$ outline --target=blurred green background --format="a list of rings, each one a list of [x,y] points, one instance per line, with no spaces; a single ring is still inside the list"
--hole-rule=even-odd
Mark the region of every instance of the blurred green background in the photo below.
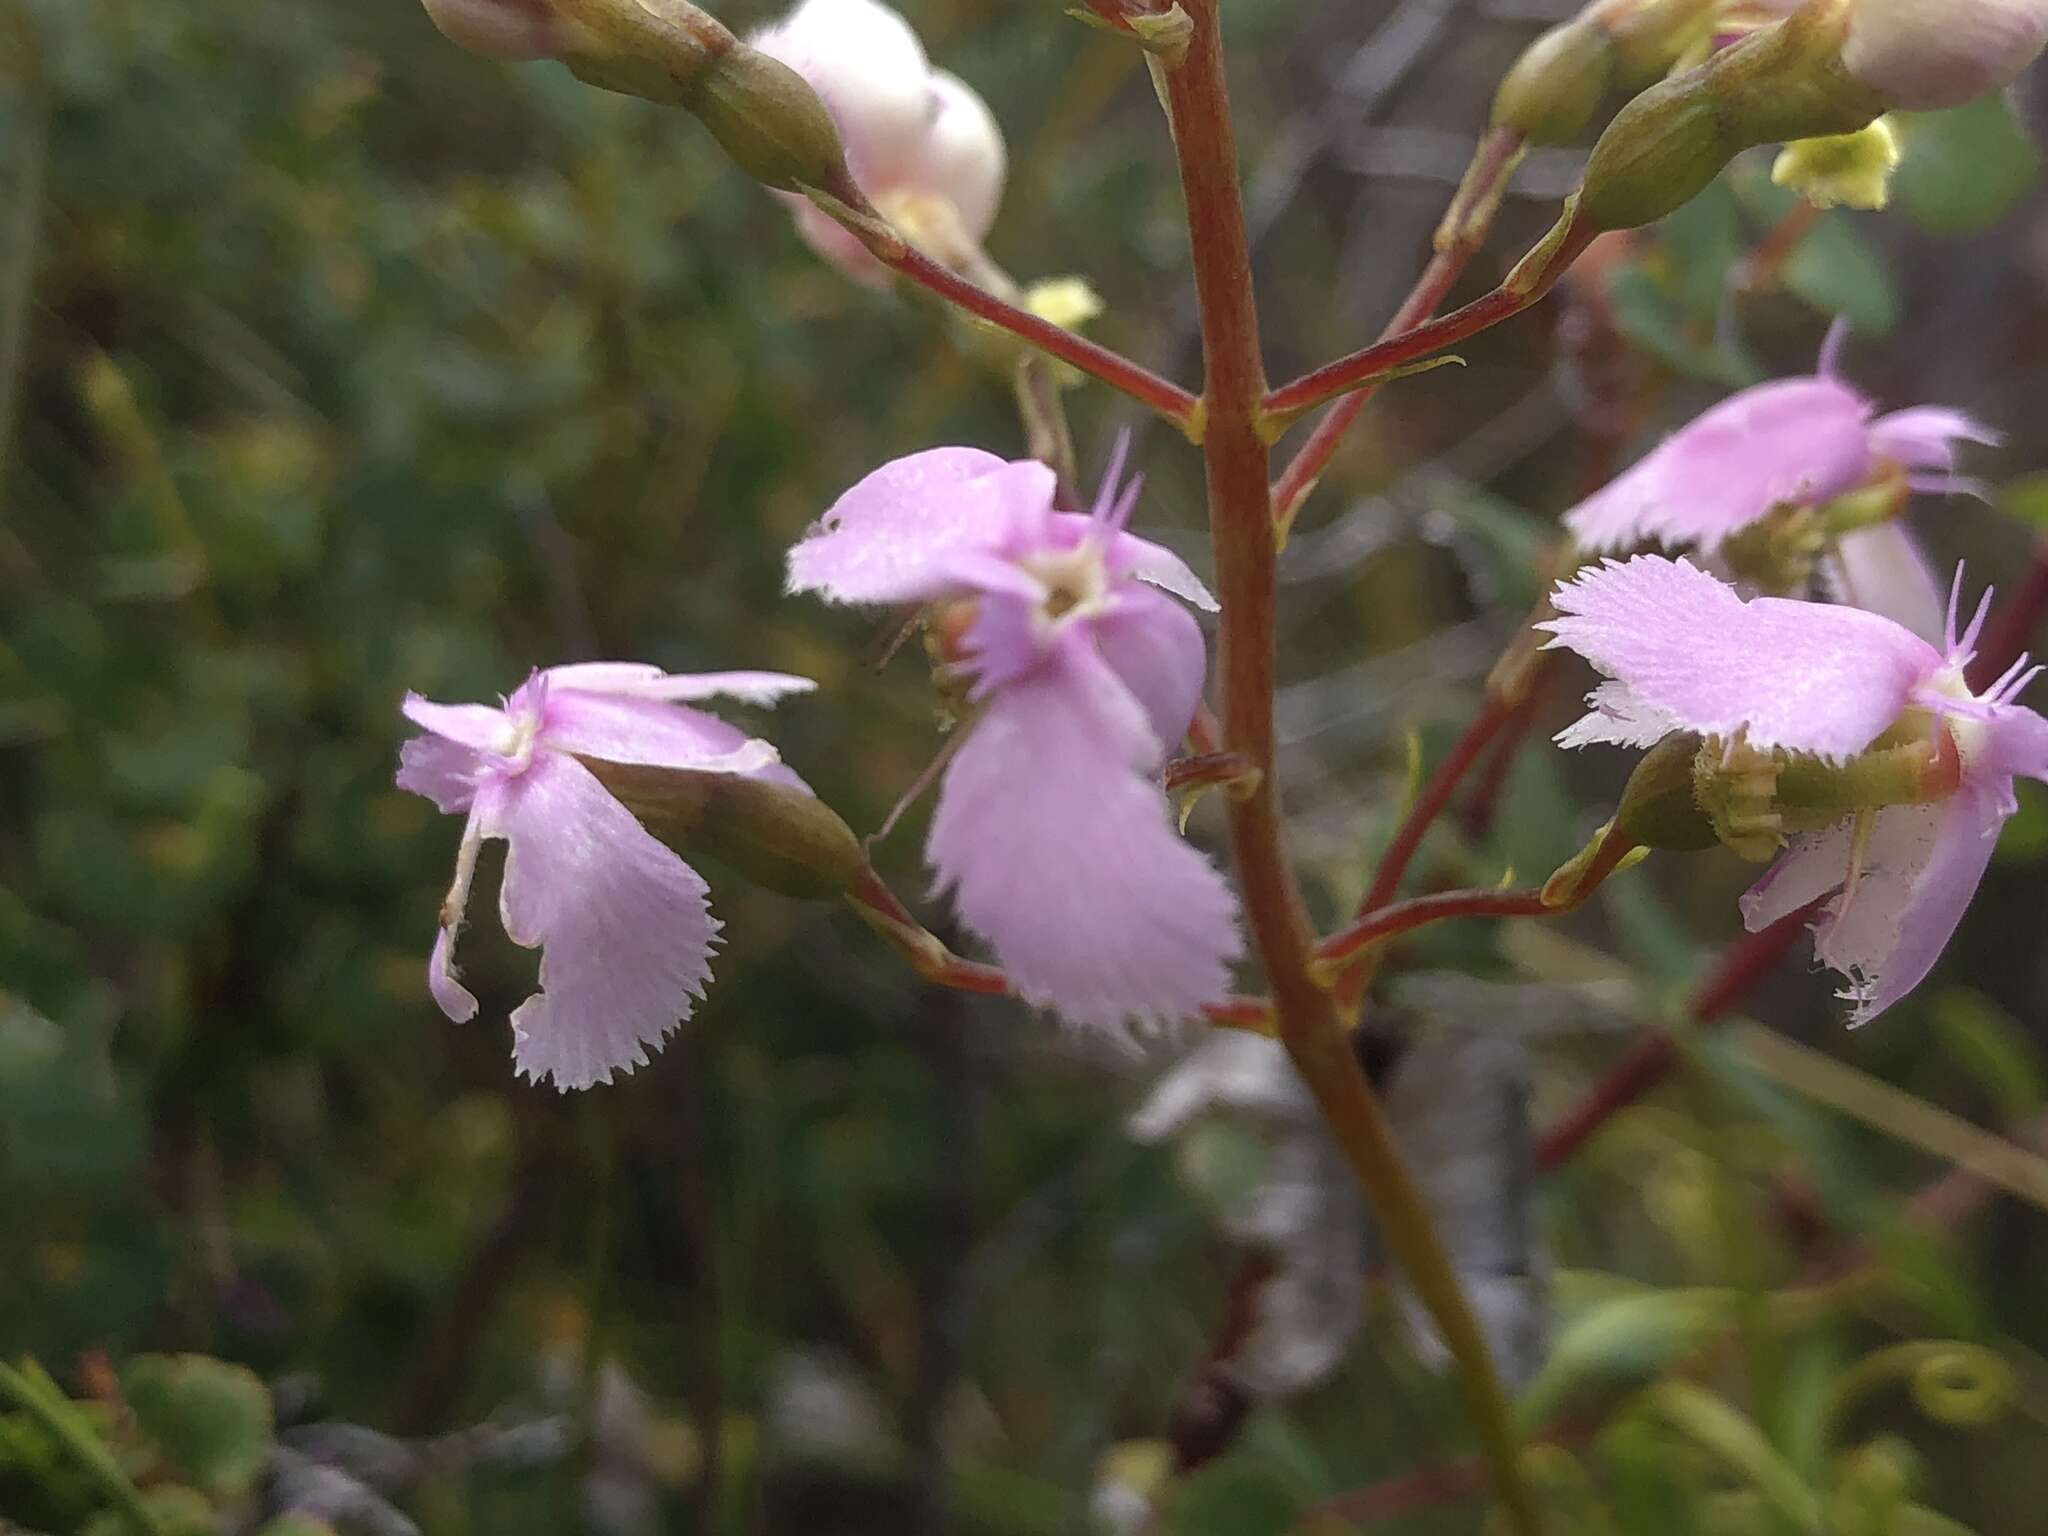
[[[407,1439],[389,1500],[426,1531],[1059,1531],[1083,1528],[1106,1453],[1148,1466],[1237,1272],[1199,1159],[1129,1143],[1121,1121],[1159,1062],[1074,1040],[1015,1006],[926,993],[854,923],[709,872],[728,938],[709,999],[648,1070],[574,1099],[513,1080],[504,1015],[531,987],[532,959],[480,922],[466,941],[481,1017],[457,1029],[432,1008],[422,971],[458,828],[392,787],[402,691],[488,700],[542,664],[596,657],[800,671],[825,685],[772,721],[781,751],[859,831],[874,828],[935,748],[933,699],[913,657],[876,674],[870,621],[779,598],[782,553],[842,488],[886,458],[945,441],[1022,451],[1006,391],[928,305],[846,284],[685,117],[582,87],[558,67],[489,65],[442,42],[412,0],[0,0],[0,1360],[38,1359],[74,1398],[158,1402],[141,1439],[186,1419],[144,1356],[186,1351],[247,1367],[272,1387],[259,1432],[336,1421]],[[1355,893],[1401,802],[1411,735],[1441,751],[1531,596],[1553,519],[1595,474],[1737,382],[1808,367],[1830,314],[1857,321],[1851,375],[1889,405],[1953,402],[2006,430],[1990,499],[1917,510],[1937,560],[2010,585],[2028,560],[2048,345],[2048,223],[2024,98],[1912,124],[1897,213],[1827,218],[1775,280],[1745,293],[1730,276],[1785,209],[1757,160],[1567,295],[1373,408],[1283,559],[1286,773],[1298,847],[1325,915]],[[1876,1107],[1846,1116],[1720,1046],[1539,1193],[1568,1308],[1597,1311],[1622,1281],[1737,1295],[1738,1347],[1700,1361],[1684,1327],[1593,1340],[1588,1379],[1639,1381],[1683,1360],[1787,1466],[1827,1495],[1891,1477],[1983,1532],[2035,1532],[2048,1486],[2040,1212],[2009,1198],[1951,1242],[1908,1232],[1897,1201],[1947,1166]],[[1557,4],[1233,2],[1240,118],[1275,377],[1362,340],[1406,289],[1500,73]],[[1096,335],[1185,379],[1194,373],[1191,294],[1168,145],[1136,56],[1041,4],[929,0],[908,7],[934,57],[986,93],[1009,134],[1013,175],[992,251],[1020,277],[1086,274],[1109,303]],[[1784,1031],[1983,1126],[2014,1128],[2042,1109],[2048,807],[2033,794],[1937,981],[1871,1031],[1846,1037],[1821,979],[1788,966],[1755,1005]],[[1716,854],[1637,876],[1556,940],[1480,929],[1434,936],[1402,961],[1546,987],[1597,979],[1579,1023],[1537,1041],[1539,1122],[1620,1051],[1613,1017],[1668,1018],[1733,928],[1744,869]],[[1318,1500],[1466,1447],[1453,1396],[1379,1317],[1334,1382],[1256,1414],[1232,1450],[1173,1501],[1166,1530],[1286,1530]],[[1804,1529],[1726,1455],[1637,1416],[1552,1481],[1619,1531]],[[1431,844],[1441,875],[1541,875],[1599,823],[1622,761],[1561,762],[1537,737],[1491,826]],[[1923,1335],[1988,1347],[2011,1375],[2004,1414],[1966,1433],[1893,1394],[1828,1417],[1858,1359]],[[1092,384],[1069,396],[1087,480],[1134,427],[1147,528],[1203,562],[1198,465],[1185,446]],[[0,1529],[83,1530],[110,1506],[28,1409],[0,1418]],[[1813,1254],[1780,1211],[1788,1179],[1836,1229],[1877,1242],[1880,1283],[1792,1327],[1765,1315]],[[1472,284],[1489,284],[1547,223],[1574,158],[1536,155]],[[281,1477],[277,1460],[207,1480],[220,1529],[256,1529]],[[101,1422],[145,1486],[187,1461]],[[1452,1503],[1376,1530],[1477,1531],[1476,1509]],[[915,819],[883,853],[901,890],[921,890]],[[315,1435],[297,1453],[363,1469]],[[422,1442],[482,1422],[501,1435]]]

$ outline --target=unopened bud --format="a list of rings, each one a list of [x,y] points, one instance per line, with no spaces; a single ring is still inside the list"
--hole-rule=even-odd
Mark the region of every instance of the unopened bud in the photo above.
[[[1879,116],[1885,105],[1881,96],[1846,73],[1840,58],[1850,0],[1813,0],[1797,13],[1726,48],[1697,68],[1651,87],[1622,110],[1595,146],[1585,176],[1579,211],[1597,230],[1633,229],[1664,217],[1699,194],[1738,153],[1761,144],[1858,132]]]
[[[490,58],[519,61],[559,57],[563,49],[563,37],[548,0],[424,0],[425,9],[438,30],[459,46]]]
[[[1494,124],[1518,130],[1530,143],[1557,145],[1575,140],[1591,122],[1603,98],[1611,91],[1637,90],[1657,79],[1708,33],[1716,0],[1593,0],[1576,15],[1541,35],[1526,49],[1504,79],[1494,102]]]
[[[1582,14],[1542,34],[1525,50],[1502,81],[1493,105],[1493,123],[1517,130],[1532,144],[1567,145],[1587,127],[1607,92],[1614,64],[1612,41],[1606,32]]]
[[[848,181],[839,133],[828,110],[810,85],[790,67],[749,46],[737,45],[712,69],[701,76],[686,103],[744,171],[765,185],[786,192],[843,185]]]
[[[1640,761],[1625,788],[1614,817],[1615,827],[1638,845],[1664,851],[1691,852],[1709,849],[1719,842],[1712,819],[1701,809],[1695,794],[1695,761],[1702,745],[1699,737],[1677,733],[1663,739]]]
[[[778,893],[804,899],[828,899],[848,891],[867,863],[859,841],[841,818],[814,795],[789,783],[746,775],[633,764],[584,757],[580,760],[651,835],[684,856],[701,855],[723,862],[748,879]]]
[[[1772,182],[1798,191],[1808,202],[1821,209],[1839,206],[1871,211],[1883,209],[1889,201],[1891,176],[1901,160],[1898,142],[1887,118],[1881,117],[1857,133],[1795,140],[1780,153],[1772,169]]]
[[[2009,84],[2048,47],[2048,0],[1857,0],[1841,59],[1850,74],[1894,106],[1912,111],[1958,107]]]

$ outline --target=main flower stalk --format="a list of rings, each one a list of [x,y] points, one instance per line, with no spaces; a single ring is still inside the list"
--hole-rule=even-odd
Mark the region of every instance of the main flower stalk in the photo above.
[[[1420,1296],[1435,1318],[1453,1356],[1503,1503],[1523,1533],[1540,1531],[1535,1508],[1520,1478],[1506,1399],[1478,1325],[1351,1047],[1332,999],[1312,976],[1313,929],[1284,852],[1274,769],[1276,547],[1272,523],[1265,381],[1216,0],[1184,0],[1193,25],[1185,59],[1162,71],[1188,213],[1204,354],[1204,454],[1221,617],[1220,664],[1225,746],[1257,770],[1257,780],[1230,808],[1231,835],[1248,925],[1268,978],[1279,1032]]]

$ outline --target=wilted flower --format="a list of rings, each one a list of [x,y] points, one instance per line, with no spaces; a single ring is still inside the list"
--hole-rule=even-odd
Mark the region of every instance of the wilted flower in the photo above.
[[[953,74],[932,68],[914,31],[896,11],[873,0],[803,0],[787,17],[751,36],[751,45],[795,70],[817,91],[838,125],[854,180],[877,208],[919,244],[978,246],[993,222],[1005,181],[1006,157],[1001,131],[981,97]],[[884,282],[887,273],[853,236],[806,200],[790,199],[802,235],[820,254],[862,282]]]
[[[1256,1398],[1279,1397],[1312,1388],[1340,1367],[1363,1319],[1367,1273],[1391,1262],[1363,1196],[1302,1080],[1277,1040],[1219,1031],[1161,1076],[1127,1124],[1132,1138],[1144,1143],[1180,1142],[1197,1183],[1222,1183],[1219,1222],[1229,1239],[1268,1256],[1272,1268],[1258,1288],[1251,1326],[1220,1367],[1237,1387]],[[1549,1258],[1534,1217],[1528,1055],[1522,1040],[1490,1021],[1484,1028],[1432,1021],[1412,1041],[1380,1042],[1372,1072],[1393,1134],[1416,1174],[1443,1243],[1507,1381],[1518,1388],[1534,1376],[1549,1345]],[[1249,1131],[1264,1144],[1265,1160],[1256,1180],[1203,1180],[1199,1144],[1185,1140],[1198,1127],[1216,1121]],[[1401,1313],[1419,1357],[1440,1370],[1451,1360],[1426,1311],[1397,1275]]]
[[[1123,532],[1137,489],[1118,495],[1113,472],[1091,515],[1056,511],[1054,473],[1036,461],[1009,463],[972,448],[940,448],[893,461],[848,490],[789,557],[789,587],[848,603],[949,604],[939,629],[957,635],[957,663],[977,707],[945,772],[926,852],[966,923],[993,946],[1021,995],[1078,1022],[1106,1027],[1179,1020],[1223,999],[1240,945],[1229,888],[1209,861],[1177,835],[1158,774],[1197,710],[1206,671],[1203,635],[1193,619],[1154,585],[1207,609],[1215,604],[1187,566],[1169,551]]]
[[[1719,761],[1757,787],[1755,808],[1784,853],[1742,901],[1745,922],[1754,930],[1835,892],[1816,929],[1818,958],[1847,978],[1854,1023],[1867,1022],[1913,989],[1926,976],[1957,926],[1986,868],[2000,828],[2015,809],[2014,776],[2048,779],[2048,720],[2012,701],[2035,675],[2021,663],[1979,695],[1963,679],[1985,612],[1957,636],[1953,604],[1944,646],[1938,649],[1885,617],[1855,609],[1765,597],[1746,601],[1730,587],[1685,562],[1643,555],[1586,569],[1552,595],[1560,617],[1542,626],[1610,678],[1588,697],[1593,711],[1557,738],[1566,747],[1598,742],[1647,747],[1675,732],[1706,737],[1700,759],[1711,770]]]
[[[467,820],[429,969],[429,986],[442,1011],[458,1023],[475,1016],[477,1001],[455,978],[452,958],[482,840],[500,837],[508,842],[499,904],[506,933],[523,947],[543,946],[539,991],[513,1012],[514,1060],[521,1074],[568,1089],[609,1081],[614,1071],[636,1068],[688,1012],[709,976],[709,957],[720,925],[708,912],[705,883],[680,857],[649,834],[576,757],[770,778],[803,790],[770,745],[684,703],[723,695],[762,704],[815,686],[805,678],[754,672],[674,676],[638,663],[590,663],[537,671],[498,708],[478,704],[446,705],[408,694],[402,712],[428,733],[404,743],[397,783]]]
[[[1874,404],[1839,377],[1836,364],[1845,331],[1839,326],[1831,333],[1815,375],[1778,380],[1738,392],[1680,429],[1614,481],[1565,515],[1564,525],[1587,554],[1619,553],[1646,542],[1713,555],[1731,537],[1784,507],[1820,507],[1891,473],[1903,473],[1911,488],[1946,493],[1966,487],[1954,472],[1957,442],[1998,442],[1997,435],[1958,410],[1924,406],[1874,418]]]

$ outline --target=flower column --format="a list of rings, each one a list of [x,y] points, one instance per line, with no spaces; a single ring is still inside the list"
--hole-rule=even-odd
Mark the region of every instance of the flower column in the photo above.
[[[1220,663],[1226,745],[1256,768],[1256,782],[1230,810],[1232,840],[1248,924],[1267,975],[1282,1040],[1313,1094],[1417,1291],[1436,1319],[1454,1358],[1502,1500],[1520,1531],[1541,1528],[1519,1474],[1508,1408],[1484,1340],[1352,1050],[1345,1022],[1310,970],[1313,935],[1301,894],[1285,859],[1276,793],[1274,720],[1276,563],[1263,367],[1235,147],[1228,106],[1217,0],[1182,0],[1192,23],[1184,56],[1161,68],[1188,212],[1203,342],[1205,387],[1196,420],[1204,453],[1221,618]]]

